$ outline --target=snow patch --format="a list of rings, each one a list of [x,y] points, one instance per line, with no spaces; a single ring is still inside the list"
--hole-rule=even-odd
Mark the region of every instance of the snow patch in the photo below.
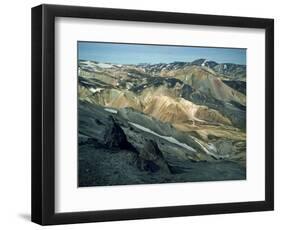
[[[97,89],[93,88],[90,88],[90,91],[93,93],[101,92],[102,90],[102,88],[95,88]]]
[[[131,122],[128,122],[137,128],[149,133],[153,134],[154,135],[163,139],[167,140],[167,141],[180,146],[190,151],[195,152],[196,152],[196,150],[184,143],[179,142],[178,140],[173,137],[167,136],[163,136],[147,128],[135,123]]]
[[[103,68],[110,68],[114,67],[110,64],[104,63],[100,63],[96,64],[98,67]]]
[[[113,109],[107,108],[104,109],[104,110],[111,113],[116,114],[118,113],[118,111]]]
[[[201,66],[205,66],[205,65],[208,60],[206,58],[201,65]]]
[[[205,146],[196,138],[191,136],[191,137],[195,142],[199,144],[206,153],[207,154],[212,156],[216,158],[218,158],[217,153],[216,155],[217,151],[216,147],[212,144],[207,144],[207,146]]]

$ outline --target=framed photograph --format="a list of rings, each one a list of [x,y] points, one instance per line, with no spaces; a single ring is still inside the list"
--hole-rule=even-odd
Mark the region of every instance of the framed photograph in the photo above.
[[[193,14],[54,5],[40,5],[32,9],[32,221],[42,225],[169,217],[274,210],[274,22],[270,19]]]

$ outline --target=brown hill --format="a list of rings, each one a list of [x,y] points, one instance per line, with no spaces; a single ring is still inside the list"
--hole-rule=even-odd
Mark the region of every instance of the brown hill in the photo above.
[[[246,96],[230,87],[223,82],[219,75],[218,77],[215,72],[210,69],[206,67],[204,68],[196,66],[190,66],[182,69],[166,71],[160,71],[160,75],[164,77],[172,77],[181,80],[187,84],[200,91],[209,94],[219,100],[226,101],[234,101],[244,105],[246,104]]]
[[[86,88],[80,89],[80,98],[92,102],[108,107],[117,108],[131,108],[149,115],[161,121],[171,123],[197,122],[198,123],[219,123],[227,125],[231,125],[231,121],[219,112],[204,106],[197,105],[185,99],[176,97],[170,90],[160,87],[158,90],[153,88],[144,90],[141,95],[137,95],[131,91],[125,90],[122,91],[117,89],[106,89],[96,93],[87,92]]]

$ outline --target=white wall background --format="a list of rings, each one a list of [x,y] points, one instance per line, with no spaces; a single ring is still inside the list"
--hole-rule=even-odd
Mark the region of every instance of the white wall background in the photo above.
[[[0,61],[1,65],[0,88],[0,103],[1,107],[0,118],[0,133],[1,137],[0,147],[1,151],[0,166],[0,223],[1,229],[39,229],[39,226],[30,222],[30,188],[31,184],[30,175],[31,164],[30,149],[30,111],[31,107],[30,102],[30,33],[31,7],[43,3],[36,0],[22,1],[10,0],[1,2]],[[280,24],[281,19],[279,1],[270,0],[256,1],[237,0],[233,1],[215,0],[210,1],[206,0],[197,1],[179,0],[168,1],[160,0],[142,0],[138,1],[122,0],[97,0],[93,1],[81,0],[57,0],[55,1],[45,1],[44,3],[93,6],[103,7],[154,10],[197,13],[275,18],[275,108],[275,144],[275,212],[268,212],[250,213],[173,218],[147,220],[129,221],[88,224],[80,224],[64,226],[55,226],[54,229],[90,229],[94,228],[99,229],[171,229],[175,228],[184,229],[236,229],[277,229],[281,222],[281,182],[280,178],[281,168],[279,164],[281,160],[281,139],[281,106],[279,102],[281,81],[278,77],[280,70],[279,62],[281,51],[280,41],[281,37]]]

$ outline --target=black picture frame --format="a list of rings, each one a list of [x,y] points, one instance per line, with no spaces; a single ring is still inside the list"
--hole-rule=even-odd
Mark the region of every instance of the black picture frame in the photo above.
[[[40,5],[32,8],[32,207],[31,211],[33,222],[43,225],[63,224],[121,220],[186,216],[213,214],[245,212],[274,210],[274,204],[274,20],[270,19],[193,14],[119,9],[54,5]],[[164,23],[222,26],[248,28],[258,28],[265,29],[265,62],[266,118],[265,179],[265,200],[233,203],[227,203],[164,207],[145,208],[63,213],[55,213],[55,90],[55,22],[56,17],[120,20],[130,21]]]

